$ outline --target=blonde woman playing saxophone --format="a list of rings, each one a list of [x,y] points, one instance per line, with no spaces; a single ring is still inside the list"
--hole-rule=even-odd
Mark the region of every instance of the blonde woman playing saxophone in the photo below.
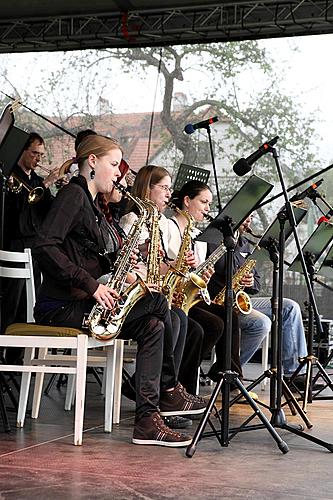
[[[107,221],[100,209],[97,198],[98,193],[119,195],[114,189],[114,182],[119,181],[123,174],[120,170],[122,151],[116,141],[96,134],[85,138],[78,144],[76,159],[81,173],[59,191],[41,228],[37,239],[34,253],[42,269],[44,278],[35,308],[36,323],[80,328],[85,313],[90,313],[96,302],[106,309],[112,310],[120,297],[112,288],[98,282],[98,278],[109,270],[109,265],[104,256],[106,251],[111,262],[116,262],[116,254],[122,244],[122,236],[116,224]],[[132,442],[136,444],[146,444],[173,447],[187,446],[191,441],[190,436],[170,430],[162,420],[161,413],[166,412],[171,415],[182,414],[190,409],[192,414],[204,412],[205,405],[188,395],[177,382],[170,345],[172,330],[169,308],[166,299],[159,293],[153,292],[142,297],[129,312],[123,324],[119,337],[125,339],[134,338],[138,345],[136,361],[136,414]]]

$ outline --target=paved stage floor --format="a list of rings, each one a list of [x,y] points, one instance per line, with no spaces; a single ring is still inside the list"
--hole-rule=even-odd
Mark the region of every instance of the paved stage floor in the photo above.
[[[270,499],[333,499],[333,454],[324,448],[284,430],[278,429],[278,433],[287,443],[291,451],[283,455],[266,429],[243,432],[234,437],[228,447],[221,447],[215,437],[202,439],[198,444],[194,456],[190,459],[185,456],[185,450],[151,446],[138,446],[131,444],[134,404],[123,397],[121,421],[109,435],[103,432],[103,400],[93,376],[89,376],[84,428],[83,447],[73,447],[73,412],[64,412],[65,386],[59,390],[53,387],[49,396],[43,396],[40,416],[38,420],[27,419],[24,429],[15,429],[15,413],[9,410],[9,416],[13,427],[11,433],[0,432],[0,499],[143,499]],[[307,414],[314,427],[306,432],[333,444],[333,400],[315,402],[309,406]],[[248,405],[236,404],[230,410],[231,426],[240,424],[252,412]],[[298,424],[302,421],[299,416],[291,417],[290,410],[285,407],[288,423]],[[251,365],[245,375],[254,376],[259,372],[259,365]],[[262,399],[268,401],[269,392],[256,389]],[[209,395],[211,387],[202,387],[202,393]],[[191,432],[195,431],[198,421],[194,421]],[[325,394],[331,397],[331,391],[326,389]]]

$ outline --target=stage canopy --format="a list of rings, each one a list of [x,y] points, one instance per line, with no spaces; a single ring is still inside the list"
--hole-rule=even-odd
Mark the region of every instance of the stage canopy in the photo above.
[[[306,0],[298,1],[243,1],[205,2],[201,0],[78,0],[19,0],[1,1],[0,36],[0,52],[5,53],[16,52],[70,50],[91,48],[160,46],[174,44],[199,43],[292,36],[329,33],[333,32],[333,1]]]

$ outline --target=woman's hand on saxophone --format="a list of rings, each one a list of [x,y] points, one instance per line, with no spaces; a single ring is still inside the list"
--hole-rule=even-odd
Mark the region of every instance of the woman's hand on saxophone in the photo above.
[[[99,304],[103,306],[104,308],[111,309],[115,306],[115,300],[113,299],[119,299],[119,295],[116,291],[105,285],[101,284],[99,284],[99,285],[93,296]]]
[[[191,250],[189,250],[186,254],[185,258],[186,260],[186,264],[191,268],[196,268],[199,264],[198,260],[194,254],[195,253]]]

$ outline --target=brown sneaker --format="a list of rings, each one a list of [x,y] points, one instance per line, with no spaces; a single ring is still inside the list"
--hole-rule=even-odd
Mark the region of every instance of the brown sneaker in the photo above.
[[[168,427],[166,426],[158,411],[144,416],[137,422],[135,424],[132,443],[142,445],[156,445],[170,447],[183,447],[187,446],[191,443],[192,439],[190,436],[177,432],[173,431]]]
[[[183,415],[193,415],[203,413],[206,407],[207,403],[204,399],[198,396],[194,396],[186,392],[185,388],[179,383],[172,391],[166,392],[161,393],[160,402],[160,413],[162,416]]]

